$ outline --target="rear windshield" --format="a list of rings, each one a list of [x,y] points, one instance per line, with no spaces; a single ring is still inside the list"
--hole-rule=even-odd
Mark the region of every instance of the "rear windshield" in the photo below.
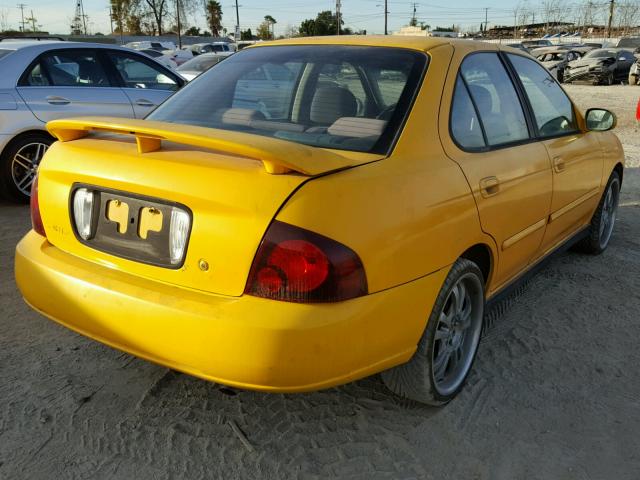
[[[15,50],[0,49],[0,58],[1,58],[13,52]]]
[[[154,120],[245,132],[282,139],[313,146],[376,153],[388,153],[410,108],[426,66],[427,58],[425,54],[410,50],[380,47],[342,46],[316,46],[278,46],[247,49],[230,57],[214,69],[209,70],[169,99],[147,117]]]

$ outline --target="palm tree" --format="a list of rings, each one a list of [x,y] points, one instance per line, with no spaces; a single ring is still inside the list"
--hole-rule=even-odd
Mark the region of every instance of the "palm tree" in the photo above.
[[[277,22],[274,17],[273,17],[270,15],[266,15],[264,18],[264,19],[271,27],[271,38],[273,39],[275,38],[274,31],[274,26]]]
[[[222,10],[221,6],[219,2],[215,0],[209,0],[206,4],[206,9],[207,23],[213,37],[219,37],[222,29],[221,21],[222,17]]]

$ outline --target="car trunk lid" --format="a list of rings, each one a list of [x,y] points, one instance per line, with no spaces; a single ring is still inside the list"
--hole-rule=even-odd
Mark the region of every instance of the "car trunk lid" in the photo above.
[[[52,122],[47,127],[60,141],[51,146],[39,169],[39,193],[41,213],[49,241],[62,250],[94,262],[129,273],[180,286],[226,295],[242,295],[253,258],[266,229],[281,206],[299,186],[313,176],[380,159],[379,155],[321,149],[254,135],[162,123],[130,120],[77,119]],[[71,195],[77,187],[84,187],[101,193],[103,200],[107,197],[131,204],[130,215],[134,233],[140,233],[141,211],[146,207],[168,215],[173,204],[185,208],[191,215],[191,228],[184,263],[172,269],[149,257],[155,250],[143,238],[135,239],[131,231],[119,238],[116,225],[106,242],[81,241],[74,226]],[[110,246],[123,244],[129,239],[126,255]],[[99,222],[107,222],[104,200],[99,215]],[[136,259],[136,245],[140,246],[140,255]]]

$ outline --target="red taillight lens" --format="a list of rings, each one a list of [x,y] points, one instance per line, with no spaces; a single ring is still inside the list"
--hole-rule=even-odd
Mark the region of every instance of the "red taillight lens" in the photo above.
[[[314,303],[319,302],[334,302],[361,296],[367,293],[366,277],[362,263],[357,254],[347,247],[331,239],[313,232],[274,220],[258,250],[251,269],[245,293],[256,296],[285,301]]]
[[[38,193],[38,177],[37,174],[33,181],[31,189],[30,202],[30,209],[32,225],[33,230],[39,234],[46,237],[46,234],[40,213]]]

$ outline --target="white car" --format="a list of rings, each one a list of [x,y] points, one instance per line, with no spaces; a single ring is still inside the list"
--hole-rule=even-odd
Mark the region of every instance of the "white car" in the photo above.
[[[138,41],[136,42],[130,42],[124,45],[125,47],[137,50],[142,50],[149,49],[161,51],[166,50],[174,50],[177,48],[174,42],[168,41]]]
[[[185,84],[185,79],[146,55],[133,50],[112,45],[58,41],[0,41],[0,190],[9,200],[24,201],[29,199],[31,186],[41,158],[54,140],[46,131],[45,124],[50,120],[74,116],[97,115],[131,118],[143,118],[152,110]]]
[[[177,72],[188,81],[192,80],[202,73],[228,57],[212,53],[206,53],[197,56],[186,62],[177,68]]]
[[[155,50],[149,49],[140,50],[140,52],[149,56],[166,67],[171,69],[175,69],[178,65],[176,61],[172,58],[173,57],[165,52],[172,52],[170,51],[163,51],[163,52]]]

